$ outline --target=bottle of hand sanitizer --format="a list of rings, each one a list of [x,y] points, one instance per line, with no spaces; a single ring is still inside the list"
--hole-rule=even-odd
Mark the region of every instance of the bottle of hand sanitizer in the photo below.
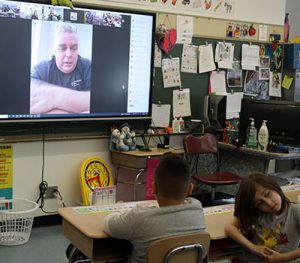
[[[258,149],[264,151],[266,151],[267,150],[269,135],[268,129],[266,123],[268,121],[264,120],[258,134]]]
[[[251,121],[251,123],[247,130],[246,147],[250,148],[257,149],[257,130],[255,126],[254,118],[249,118]]]

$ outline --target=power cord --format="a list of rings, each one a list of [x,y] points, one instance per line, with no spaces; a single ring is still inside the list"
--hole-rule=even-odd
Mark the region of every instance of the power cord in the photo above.
[[[53,194],[57,197],[56,198],[60,200],[62,207],[66,207],[66,206],[64,202],[63,198],[59,190],[57,190],[59,189],[55,190]]]
[[[42,177],[41,183],[39,185],[39,194],[38,198],[36,202],[38,204],[40,203],[39,207],[44,213],[49,214],[57,213],[57,209],[56,211],[45,211],[44,208],[45,203],[44,198],[46,192],[48,187],[48,182],[44,180],[44,173],[45,155],[45,135],[44,128],[43,126],[42,133],[42,169],[41,173]],[[63,207],[65,207],[65,204],[63,200],[62,196],[58,190],[57,189],[54,193],[59,200],[60,200]]]

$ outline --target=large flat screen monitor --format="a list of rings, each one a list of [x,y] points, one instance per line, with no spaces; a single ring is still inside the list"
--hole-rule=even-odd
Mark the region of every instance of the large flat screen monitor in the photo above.
[[[5,1],[0,0],[0,77],[1,81],[0,88],[1,101],[0,106],[0,123],[11,122],[25,122],[75,120],[122,119],[151,119],[151,96],[153,61],[153,36],[155,25],[155,14],[151,13],[127,12],[121,12],[110,10],[100,10],[84,8],[68,9],[70,8],[25,2]]]
[[[289,101],[277,101],[273,100],[269,101],[249,99],[242,98],[240,117],[239,140],[246,142],[246,134],[247,128],[250,124],[249,118],[255,118],[255,125],[258,131],[261,126],[263,120],[267,120],[267,125],[269,132],[269,139],[276,143],[281,143],[295,146],[300,144],[300,125],[298,120],[300,115],[300,103]]]

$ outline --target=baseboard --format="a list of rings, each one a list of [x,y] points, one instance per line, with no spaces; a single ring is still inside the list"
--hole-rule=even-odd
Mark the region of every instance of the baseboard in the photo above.
[[[49,225],[62,224],[62,220],[61,216],[57,214],[54,214],[52,215],[38,216],[34,218],[33,227],[45,226]]]

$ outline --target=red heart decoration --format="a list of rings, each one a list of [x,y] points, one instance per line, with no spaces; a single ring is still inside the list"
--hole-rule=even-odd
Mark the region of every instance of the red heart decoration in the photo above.
[[[170,29],[165,33],[164,37],[158,37],[156,38],[157,42],[158,45],[161,50],[166,54],[167,54],[172,50],[176,43],[177,38],[177,34],[176,29]]]

